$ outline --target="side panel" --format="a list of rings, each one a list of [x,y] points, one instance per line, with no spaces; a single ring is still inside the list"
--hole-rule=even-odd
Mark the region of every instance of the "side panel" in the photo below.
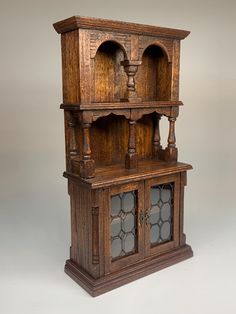
[[[171,88],[171,100],[174,101],[178,101],[179,99],[179,80],[180,62],[180,41],[178,40],[174,40],[173,45],[173,52],[172,71],[172,76],[171,83],[172,81]]]
[[[62,66],[63,88],[63,104],[78,104],[80,101],[80,90],[79,85],[80,87],[79,68],[79,41],[78,30],[76,30],[71,32],[65,33],[61,35],[62,62]]]
[[[91,258],[90,257],[92,250],[92,241],[91,237],[92,233],[91,222],[91,212],[92,208],[91,189],[87,185],[79,183],[75,181],[69,180],[70,191],[71,205],[71,259],[77,263],[81,267],[90,273]]]

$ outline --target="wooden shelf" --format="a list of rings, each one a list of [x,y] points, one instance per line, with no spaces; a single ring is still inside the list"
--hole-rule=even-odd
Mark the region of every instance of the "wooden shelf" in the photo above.
[[[170,162],[151,160],[142,160],[144,161],[139,161],[138,168],[134,170],[125,169],[124,165],[115,165],[96,168],[95,173],[95,177],[91,179],[84,179],[77,175],[73,173],[68,172],[64,172],[64,177],[85,182],[91,186],[91,188],[97,188],[106,187],[117,184],[121,184],[126,183],[132,181],[137,181],[141,179],[145,179],[152,178],[156,176],[160,176],[177,173],[188,170],[192,170],[192,166],[188,164],[177,162]]]
[[[125,102],[119,101],[121,102],[109,102],[99,103],[79,104],[61,104],[60,108],[62,109],[71,110],[97,110],[118,109],[126,109],[145,108],[153,108],[166,107],[181,106],[184,104],[180,101],[146,101],[134,103],[129,102]]]

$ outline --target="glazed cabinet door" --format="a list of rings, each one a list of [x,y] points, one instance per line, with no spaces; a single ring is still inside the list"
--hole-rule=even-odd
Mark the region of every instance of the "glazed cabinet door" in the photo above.
[[[142,222],[142,215],[144,207],[144,182],[142,181],[137,183],[131,183],[124,185],[117,186],[107,189],[104,206],[106,209],[105,215],[106,219],[104,228],[105,246],[105,273],[109,273],[130,265],[143,258],[144,256],[144,230]]]
[[[176,175],[165,176],[148,180],[145,181],[145,226],[145,255],[148,256],[165,252],[179,246],[179,197],[180,181],[179,174]]]

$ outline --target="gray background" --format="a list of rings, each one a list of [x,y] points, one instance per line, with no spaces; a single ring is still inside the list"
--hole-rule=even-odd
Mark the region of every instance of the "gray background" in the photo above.
[[[236,313],[235,291],[236,264],[235,164],[236,66],[235,59],[236,1],[147,0],[143,1],[126,0],[112,1],[71,0],[63,1],[15,1],[9,0],[0,2],[0,75],[1,83],[0,142],[1,156],[0,165],[1,183],[0,254],[0,314],[25,313],[58,313],[142,313],[147,312],[167,314]],[[94,299],[85,292],[63,273],[64,261],[68,258],[70,241],[70,222],[66,180],[61,177],[65,167],[64,146],[63,113],[58,108],[62,100],[60,38],[52,27],[52,23],[76,14],[129,21],[190,30],[192,34],[182,42],[180,99],[186,104],[181,110],[176,129],[180,160],[194,165],[194,171],[189,172],[185,203],[185,229],[188,241],[194,249],[195,257]]]

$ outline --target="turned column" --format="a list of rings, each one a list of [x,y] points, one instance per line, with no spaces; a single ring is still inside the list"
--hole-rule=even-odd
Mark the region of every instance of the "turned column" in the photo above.
[[[170,117],[168,118],[169,124],[169,128],[168,143],[167,147],[165,151],[166,158],[165,159],[169,161],[177,161],[178,150],[177,150],[176,146],[175,129],[175,124],[176,118],[174,117]]]
[[[76,138],[75,133],[76,123],[75,119],[71,113],[70,116],[68,123],[69,131],[69,155],[70,157],[74,157],[77,156],[78,152],[77,149]]]
[[[78,157],[78,149],[76,141],[76,120],[74,116],[71,111],[69,111],[65,110],[65,115],[66,127],[65,131],[66,149],[66,169],[67,171],[71,171],[72,169],[72,161],[77,155]]]
[[[91,157],[90,138],[90,131],[91,123],[82,123],[83,141],[83,152],[82,159],[80,162],[80,173],[81,177],[86,178],[90,178],[94,177],[95,165],[94,161]]]
[[[138,66],[141,65],[141,61],[137,61],[123,60],[125,61],[121,61],[121,65],[125,66],[124,67],[124,70],[126,73],[128,77],[127,86],[127,90],[124,99],[121,100],[123,101],[134,102],[138,102],[142,99],[138,97],[136,93],[135,85],[135,81],[134,77],[138,69]]]
[[[128,153],[126,154],[125,163],[125,167],[128,169],[133,169],[137,168],[138,160],[138,156],[136,152],[136,121],[132,120],[129,120],[129,136]]]
[[[161,117],[160,115],[156,113],[155,115],[154,122],[154,128],[153,145],[153,153],[154,157],[158,157],[158,154],[159,152],[162,148],[161,144],[160,129],[160,121]]]

